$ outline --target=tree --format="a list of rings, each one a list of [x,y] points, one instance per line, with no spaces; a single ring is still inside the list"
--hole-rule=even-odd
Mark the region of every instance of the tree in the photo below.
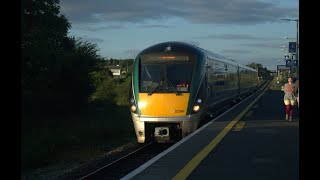
[[[59,68],[57,63],[53,61],[58,61],[63,53],[63,41],[67,36],[67,32],[71,25],[64,16],[59,14],[59,0],[37,0],[31,1],[23,0],[21,4],[21,32],[22,68],[21,80],[23,89],[28,89],[39,86],[45,81],[53,81],[54,76]]]
[[[79,38],[71,37],[66,36],[71,25],[68,21],[60,12],[59,0],[32,0],[34,1],[23,0],[21,6],[21,48],[22,52],[21,61],[21,69],[22,103],[24,112],[30,112],[47,114],[51,112],[51,114],[57,114],[56,111],[63,112],[67,110],[72,111],[78,109],[82,106],[84,107],[88,101],[88,96],[92,93],[94,88],[90,86],[89,72],[93,71],[97,62],[101,59],[97,52],[97,45],[84,41]]]
[[[262,64],[255,63],[251,63],[247,65],[247,66],[257,70],[258,72],[258,77],[262,77],[262,79],[266,80],[271,78],[270,73],[272,72],[269,70],[266,69],[268,68],[263,67]]]

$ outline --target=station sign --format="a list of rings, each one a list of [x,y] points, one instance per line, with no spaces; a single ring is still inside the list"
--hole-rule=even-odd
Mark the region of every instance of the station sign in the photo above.
[[[295,53],[296,51],[296,42],[289,42],[289,53]]]
[[[288,67],[285,65],[277,65],[277,71],[279,71],[283,70],[281,71],[286,70],[290,70],[290,67]]]

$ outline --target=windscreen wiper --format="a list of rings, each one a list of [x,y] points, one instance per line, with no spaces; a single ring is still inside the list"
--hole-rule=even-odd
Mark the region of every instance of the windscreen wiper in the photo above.
[[[168,87],[173,89],[173,90],[177,96],[181,95],[181,91],[177,89],[173,83],[167,79]]]
[[[148,92],[148,96],[150,96],[161,86],[158,85],[156,86],[152,89],[152,90]]]

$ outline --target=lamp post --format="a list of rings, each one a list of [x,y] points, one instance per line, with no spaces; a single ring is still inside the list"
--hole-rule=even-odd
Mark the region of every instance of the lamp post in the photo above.
[[[299,44],[299,33],[298,35],[299,31],[299,19],[282,19],[280,20],[291,21],[296,21],[297,24],[296,27],[297,25],[296,29],[297,27],[296,32],[297,32],[296,35],[296,52],[297,68],[297,77],[299,77],[299,48],[298,50]]]

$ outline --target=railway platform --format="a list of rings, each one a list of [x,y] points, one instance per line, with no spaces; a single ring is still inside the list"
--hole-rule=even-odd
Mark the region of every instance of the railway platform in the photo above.
[[[231,180],[229,179],[264,180],[270,179],[277,180],[292,180],[299,179],[299,108],[295,105],[292,123],[285,120],[285,107],[283,101],[283,92],[279,86],[271,82],[265,89],[259,90],[254,94],[239,103],[227,111],[203,126],[195,132],[173,145],[169,148],[122,178],[123,179],[208,179]]]

